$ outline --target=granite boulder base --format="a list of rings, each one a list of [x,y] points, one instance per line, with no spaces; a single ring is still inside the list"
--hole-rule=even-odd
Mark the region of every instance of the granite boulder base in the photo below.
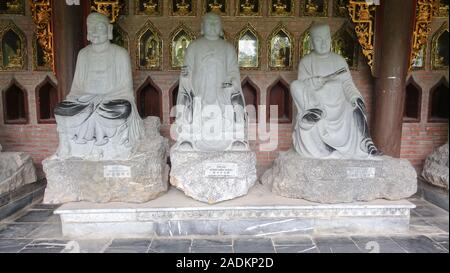
[[[449,190],[449,145],[448,143],[439,148],[428,157],[425,162],[424,169],[422,173],[423,178],[429,183],[433,185],[441,188],[447,191]]]
[[[83,201],[99,203],[118,202],[145,203],[159,196],[168,190],[168,178],[169,168],[167,164],[168,146],[168,140],[160,135],[159,130],[160,123],[158,118],[151,117],[144,121],[146,139],[141,142],[138,150],[132,158],[121,160],[91,161],[78,158],[72,158],[64,160],[54,157],[46,159],[43,163],[48,182],[43,203],[51,204]]]
[[[37,178],[34,165],[33,166],[32,158],[27,154],[19,152],[0,152],[0,195],[11,192],[19,188],[24,185],[33,183],[37,181]]]
[[[345,160],[317,159],[303,158],[293,150],[279,154],[279,158],[275,161],[274,166],[265,173],[262,178],[262,183],[270,186],[274,193],[289,198],[297,198],[320,203],[344,203],[379,199],[398,200],[410,197],[417,192],[417,175],[415,170],[407,160],[393,158],[385,156],[381,157],[377,160]]]
[[[170,183],[177,188],[181,190],[188,196],[199,201],[211,204],[233,199],[247,194],[250,188],[254,186],[257,179],[256,166],[256,157],[255,152],[243,151],[210,152],[180,151],[172,148],[171,155],[171,161],[172,165]]]

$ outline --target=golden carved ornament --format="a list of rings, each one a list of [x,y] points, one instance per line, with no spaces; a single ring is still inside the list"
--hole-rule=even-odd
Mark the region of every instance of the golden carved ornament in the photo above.
[[[433,4],[433,17],[443,17],[445,18],[449,16],[449,5],[443,2],[445,1],[441,0],[432,0]]]
[[[368,65],[373,69],[374,56],[375,30],[374,32],[375,22],[375,17],[376,7],[367,3],[366,1],[360,0],[349,0],[348,10],[352,21],[355,25],[355,29],[358,40],[362,48],[362,52],[367,59]]]
[[[51,0],[29,0],[30,4],[31,11],[32,17],[36,26],[35,34],[37,41],[41,47],[43,51],[43,59],[46,68],[53,70],[55,73],[54,60],[53,30],[52,19],[52,15]]]
[[[117,20],[120,14],[122,7],[122,2],[121,4],[119,0],[95,0],[92,2],[91,9],[92,11],[104,14],[105,15],[109,18],[111,23],[115,23]]]
[[[412,40],[412,48],[410,60],[410,70],[415,62],[416,58],[418,58],[422,50],[424,45],[426,45],[428,40],[428,36],[431,30],[431,23],[433,15],[433,0],[418,0],[417,5],[417,9],[415,23]]]

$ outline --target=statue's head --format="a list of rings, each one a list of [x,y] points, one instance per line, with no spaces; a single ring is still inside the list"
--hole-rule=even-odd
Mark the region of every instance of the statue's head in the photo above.
[[[207,38],[207,39],[216,40],[223,36],[224,36],[221,17],[217,14],[212,12],[208,12],[203,18],[201,30],[201,34]]]
[[[100,13],[94,13],[96,12],[90,14],[87,18],[87,39],[93,44],[103,44],[113,39],[113,25],[109,23],[111,22],[107,16]]]
[[[315,52],[320,55],[324,55],[328,54],[331,50],[331,34],[329,25],[325,23],[317,23],[312,26],[310,30],[311,38],[311,46],[314,51]]]

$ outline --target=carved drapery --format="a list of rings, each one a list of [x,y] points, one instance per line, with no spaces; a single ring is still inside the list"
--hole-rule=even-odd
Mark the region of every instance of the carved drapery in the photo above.
[[[376,6],[370,4],[365,1],[357,0],[350,0],[349,2],[348,9],[350,17],[355,25],[355,29],[357,36],[359,42],[362,48],[362,52],[367,59],[368,65],[373,69],[374,56],[375,50],[374,51],[375,37],[375,18]]]
[[[32,17],[36,26],[35,34],[37,41],[41,47],[43,52],[43,58],[44,66],[54,71],[55,71],[54,62],[53,26],[52,23],[52,11],[51,0],[29,0],[30,4],[31,11]]]
[[[431,23],[433,15],[432,16],[433,8],[433,0],[418,0],[417,4],[417,8],[416,17],[413,35],[412,42],[412,48],[411,55],[410,68],[411,70],[416,58],[418,58],[423,47],[427,44],[428,36],[431,30]]]

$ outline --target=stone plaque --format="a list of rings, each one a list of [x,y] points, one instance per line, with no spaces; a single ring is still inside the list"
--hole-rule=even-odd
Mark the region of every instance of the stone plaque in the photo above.
[[[111,165],[107,166],[104,166],[104,177],[107,178],[131,178],[131,169],[129,166],[115,165]]]
[[[353,179],[370,178],[375,178],[376,170],[376,168],[372,167],[348,167],[347,170],[347,178]]]
[[[233,178],[237,177],[238,169],[238,165],[234,163],[205,163],[203,167],[204,169],[205,175],[206,177],[215,178],[224,178],[222,177],[229,178]]]

